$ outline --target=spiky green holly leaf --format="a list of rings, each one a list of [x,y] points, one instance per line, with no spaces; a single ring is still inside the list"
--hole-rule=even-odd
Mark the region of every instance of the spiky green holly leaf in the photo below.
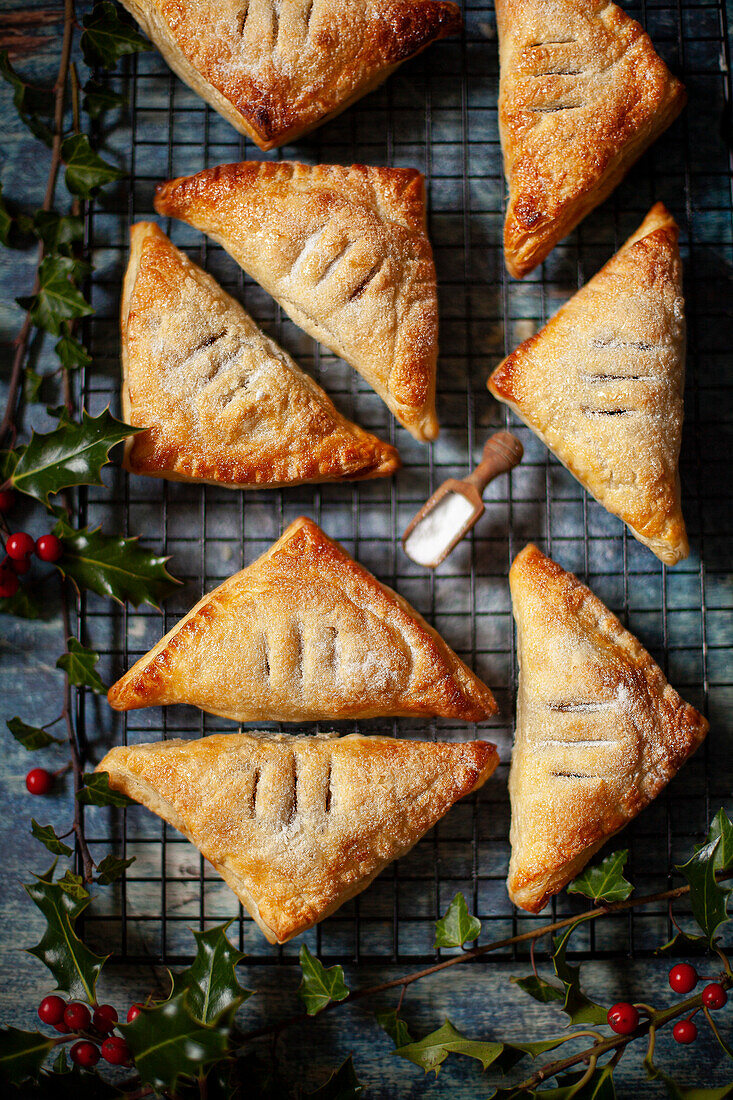
[[[99,119],[106,111],[126,106],[128,98],[123,94],[115,92],[91,78],[84,87],[83,110],[93,119]]]
[[[564,988],[563,1009],[569,1016],[573,1024],[598,1024],[605,1023],[607,1018],[607,1010],[587,997],[580,988],[580,967],[574,967],[569,964],[566,957],[569,939],[582,921],[572,924],[561,936],[554,938],[554,952],[552,957],[553,967]]]
[[[29,297],[22,297],[17,299],[18,304],[29,313],[32,324],[56,336],[61,335],[63,323],[69,320],[88,315],[94,312],[93,308],[75,284],[74,280],[82,274],[84,269],[79,262],[69,256],[53,255],[44,257],[38,269],[39,288],[37,293]]]
[[[505,1042],[503,1051],[494,1064],[494,1068],[506,1074],[524,1058],[528,1056],[534,1059],[541,1054],[555,1049],[572,1038],[572,1034],[547,1040],[524,1043],[516,1042]]]
[[[62,326],[64,333],[55,346],[55,351],[63,367],[68,370],[75,370],[91,366],[92,359],[84,345],[68,332],[68,325]]]
[[[13,87],[13,102],[19,117],[35,136],[50,147],[53,140],[52,130],[48,124],[54,115],[54,95],[52,90],[35,87],[24,82],[15,71],[10,63],[7,51],[0,51],[0,75]]]
[[[109,787],[109,775],[105,771],[82,775],[83,786],[75,796],[80,803],[101,806],[127,807],[137,804],[124,794]]]
[[[696,851],[687,863],[677,867],[687,880],[690,887],[689,900],[695,920],[712,946],[720,928],[728,920],[727,905],[730,889],[721,887],[716,880],[716,864],[719,858],[718,851],[725,838],[719,834],[714,840],[710,840]]]
[[[29,751],[33,751],[44,748],[53,743],[62,743],[61,739],[55,738],[42,727],[37,727],[26,724],[17,716],[6,722],[7,727],[18,742]]]
[[[109,854],[101,860],[97,867],[97,873],[95,881],[101,885],[108,885],[120,878],[126,869],[135,861],[135,857],[124,859]]]
[[[668,1095],[673,1100],[720,1100],[733,1095],[733,1081],[726,1085],[711,1088],[701,1087],[686,1088],[680,1085],[664,1071],[654,1064],[647,1055],[644,1062],[648,1077],[653,1080],[660,1080],[664,1085]]]
[[[90,902],[89,894],[83,889],[82,896],[73,896],[58,883],[53,881],[55,862],[47,873],[36,877],[36,882],[24,885],[25,890],[44,916],[46,923],[46,928],[39,944],[27,950],[46,965],[53,975],[59,991],[71,997],[81,997],[93,1003],[96,982],[106,958],[95,954],[79,939],[74,929],[75,922]]]
[[[7,1084],[19,1085],[31,1079],[36,1080],[45,1061],[55,1044],[53,1040],[39,1032],[30,1032],[11,1027],[0,1029],[0,1080]]]
[[[711,824],[707,839],[708,843],[713,843],[719,839],[719,843],[715,851],[714,868],[716,872],[721,873],[733,869],[733,825],[722,807],[716,815]]]
[[[677,931],[669,941],[655,950],[655,955],[672,955],[677,956],[703,951],[707,946],[707,940],[705,936],[701,935],[691,935],[683,931]]]
[[[90,590],[104,596],[108,596],[120,602],[128,601],[137,607],[144,602],[158,609],[161,601],[180,583],[170,575],[165,567],[169,557],[155,555],[145,550],[139,545],[137,537],[128,538],[104,535],[99,528],[75,530],[64,520],[60,519],[53,531],[64,542],[64,553],[56,565],[63,574],[71,579],[79,590]]]
[[[304,1094],[304,1100],[356,1100],[364,1094],[365,1090],[358,1080],[353,1065],[352,1057],[350,1055],[346,1060],[329,1078],[321,1087],[312,1092]]]
[[[38,840],[51,852],[56,855],[63,855],[70,856],[73,850],[60,839],[51,825],[41,826],[32,818],[32,825],[31,832],[34,838]]]
[[[396,1047],[402,1047],[409,1044],[413,1041],[406,1023],[400,1017],[397,1011],[393,1009],[375,1013],[378,1024],[382,1027],[392,1040]]]
[[[133,1054],[136,1068],[143,1082],[159,1090],[165,1089],[174,1092],[179,1077],[196,1077],[204,1067],[223,1058],[228,1048],[228,1028],[211,1025],[205,1027],[191,1015],[186,1003],[186,993],[182,992],[163,1004],[152,1008],[144,1008],[132,1023],[120,1027]]]
[[[12,597],[0,599],[0,614],[9,614],[24,619],[35,620],[41,617],[43,608],[39,601],[36,590],[30,584],[23,584]]]
[[[192,931],[197,945],[197,955],[190,967],[174,976],[172,996],[187,991],[187,1003],[192,1016],[201,1023],[208,1024],[217,1022],[226,1014],[229,1024],[238,1007],[252,994],[241,986],[237,979],[235,967],[244,956],[230,943],[225,934],[230,921],[202,932]]]
[[[120,57],[131,54],[150,50],[152,45],[139,34],[134,23],[115,5],[108,0],[102,0],[96,3],[91,13],[84,17],[83,22],[84,29],[81,38],[81,45],[84,59],[91,68],[98,66],[105,68],[113,68]]]
[[[298,992],[305,1005],[308,1015],[315,1015],[324,1009],[331,1001],[343,1001],[350,992],[344,981],[343,966],[335,965],[326,969],[318,959],[314,957],[304,943],[300,950],[299,959],[303,977]]]
[[[406,1059],[423,1068],[426,1072],[433,1071],[437,1074],[440,1066],[451,1053],[461,1054],[478,1060],[485,1071],[503,1052],[503,1044],[473,1040],[469,1039],[458,1031],[450,1021],[446,1020],[441,1028],[420,1040],[395,1049],[395,1055]]]
[[[558,1078],[558,1087],[540,1091],[530,1094],[544,1100],[615,1100],[616,1095],[613,1079],[614,1066],[609,1065],[597,1067],[590,1077],[586,1079],[586,1071],[573,1072]],[[579,1088],[581,1080],[585,1078],[583,1085]]]
[[[55,254],[70,255],[74,244],[82,240],[84,235],[84,225],[82,217],[78,215],[62,215],[54,211],[37,210],[32,220],[33,232],[43,243],[47,254]]]
[[[627,899],[633,891],[633,885],[623,876],[623,870],[628,859],[628,850],[620,850],[613,853],[597,864],[586,868],[567,887],[568,893],[577,893],[596,901],[602,901],[607,903]]]
[[[81,644],[77,639],[70,637],[67,641],[67,651],[56,661],[56,667],[63,670],[72,686],[87,687],[98,694],[106,694],[107,689],[95,668],[100,658],[97,652]]]
[[[474,916],[470,914],[463,893],[459,892],[455,896],[443,917],[436,922],[436,934],[435,947],[459,947],[477,938],[481,930],[481,922]]]
[[[102,186],[125,177],[125,172],[101,158],[92,148],[87,134],[73,134],[63,140],[61,148],[61,155],[66,167],[65,180],[67,188],[72,195],[86,199],[91,198]]]
[[[538,975],[530,975],[523,978],[512,977],[510,980],[531,997],[541,1003],[564,1003],[565,998],[564,991]]]

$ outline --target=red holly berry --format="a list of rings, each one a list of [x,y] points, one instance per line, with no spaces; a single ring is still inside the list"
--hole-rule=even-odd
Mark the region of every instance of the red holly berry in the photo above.
[[[17,575],[10,569],[6,567],[0,567],[0,598],[10,598],[17,592],[19,585],[19,581]]]
[[[698,1033],[697,1027],[692,1020],[686,1019],[677,1022],[673,1028],[673,1036],[676,1041],[681,1044],[688,1044],[692,1043],[696,1040]]]
[[[26,786],[29,792],[34,795],[46,795],[51,791],[54,781],[52,774],[46,770],[41,768],[34,768],[29,771],[26,777]]]
[[[100,1056],[100,1052],[96,1045],[87,1040],[82,1040],[73,1044],[70,1050],[70,1056],[73,1062],[83,1068],[92,1068],[99,1060]]]
[[[8,556],[15,560],[21,559],[26,557],[33,553],[35,547],[35,543],[31,536],[25,532],[17,532],[10,535],[7,540],[5,549]]]
[[[77,1032],[83,1031],[87,1029],[91,1022],[91,1014],[87,1006],[79,1002],[72,1002],[66,1006],[64,1013],[64,1021],[71,1030]]]
[[[636,1029],[639,1023],[639,1015],[638,1011],[632,1004],[625,1002],[619,1002],[611,1007],[608,1011],[607,1016],[607,1021],[612,1030],[618,1034],[625,1035],[629,1034]]]
[[[131,1052],[125,1040],[118,1037],[114,1036],[104,1040],[101,1049],[102,1057],[111,1064],[116,1065],[127,1065],[131,1060]]]
[[[691,992],[695,987],[698,981],[698,976],[694,967],[686,963],[681,963],[672,967],[669,973],[669,984],[673,991],[680,994],[686,994]]]
[[[60,539],[54,534],[46,534],[41,536],[36,540],[35,547],[35,552],[39,559],[43,561],[52,563],[57,561],[63,554],[63,545]]]
[[[12,489],[6,489],[4,490],[0,490],[0,513],[6,513],[11,511],[15,500],[15,495]]]
[[[131,1023],[139,1016],[143,1006],[139,1004],[133,1004],[129,1009],[127,1015],[127,1023]]]
[[[53,1025],[54,1029],[58,1032],[62,1034],[69,1034],[71,1030],[63,1021],[61,1021]]]
[[[38,1017],[45,1023],[51,1025],[55,1025],[63,1020],[66,1003],[61,997],[54,995],[49,995],[42,1000],[38,1008]]]
[[[118,1020],[118,1014],[114,1007],[108,1004],[103,1004],[98,1006],[93,1015],[93,1023],[95,1028],[103,1034],[108,1034],[112,1032]]]
[[[32,564],[30,557],[25,557],[20,559],[6,559],[13,572],[18,575],[25,575],[30,571]]]
[[[708,984],[704,989],[702,993],[702,1002],[704,1006],[711,1010],[718,1010],[725,1006],[727,1002],[727,993],[723,986],[716,982]]]

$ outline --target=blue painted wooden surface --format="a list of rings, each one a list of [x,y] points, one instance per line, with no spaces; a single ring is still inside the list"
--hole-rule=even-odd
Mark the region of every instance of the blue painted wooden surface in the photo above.
[[[464,307],[454,308],[455,289],[441,301],[445,378],[468,379],[469,402],[446,386],[441,403],[446,427],[433,452],[437,472],[400,429],[394,435],[408,464],[392,497],[389,483],[258,496],[243,503],[220,490],[131,483],[130,529],[173,554],[173,569],[188,582],[167,607],[168,626],[209,586],[264,548],[290,516],[308,510],[374,570],[413,600],[496,688],[503,716],[490,730],[505,763],[473,807],[461,807],[403,863],[414,884],[388,871],[360,902],[365,951],[383,959],[368,966],[346,968],[351,985],[373,984],[413,969],[409,961],[390,963],[394,895],[401,897],[400,948],[406,955],[430,951],[432,919],[462,887],[485,919],[485,935],[505,935],[512,923],[501,879],[506,864],[506,768],[511,742],[511,642],[505,576],[509,552],[530,537],[552,539],[564,565],[583,569],[582,494],[527,432],[521,433],[531,461],[512,478],[512,506],[502,485],[491,491],[485,525],[433,581],[396,554],[394,537],[436,481],[463,470],[497,415],[482,385],[503,347],[523,337],[568,294],[577,275],[576,255],[558,259],[546,283],[512,286],[505,329],[493,294],[475,297],[474,325],[466,341]],[[590,565],[596,589],[663,660],[660,606],[667,606],[670,675],[696,703],[700,701],[699,558],[703,533],[710,613],[706,616],[709,701],[713,730],[709,747],[623,840],[632,847],[632,878],[649,890],[666,886],[667,839],[680,859],[704,826],[708,806],[731,791],[729,664],[721,645],[730,640],[728,556],[731,513],[713,473],[715,459],[729,459],[728,437],[702,456],[710,504],[695,490],[695,441],[688,426],[683,465],[693,557],[663,582],[656,564],[591,503]],[[431,167],[432,230],[440,278],[446,283],[462,276],[462,257],[452,253],[465,227],[449,211],[462,202],[447,178],[461,166],[451,142],[461,128],[461,102],[449,79],[432,81],[432,163],[424,165],[426,143],[410,135],[424,113],[425,63],[420,60],[348,115],[289,152],[314,161],[360,159]],[[32,1027],[37,1002],[48,987],[43,966],[20,950],[39,936],[40,923],[20,884],[51,860],[28,834],[30,814],[62,830],[71,815],[68,783],[43,802],[26,794],[23,779],[32,759],[7,735],[0,770],[5,886],[2,897],[0,1020]],[[362,1002],[287,1035],[281,1046],[284,1070],[314,1085],[350,1051],[370,1096],[475,1097],[487,1091],[476,1063],[450,1058],[437,1079],[390,1055],[390,1044]],[[446,971],[410,989],[403,1012],[416,1036],[438,1027],[445,1015],[472,1037],[538,1038],[563,1027],[558,1013],[538,1007],[508,984],[509,975],[527,973],[528,962],[503,960]],[[230,129],[211,112],[184,113],[200,104],[152,53],[139,63],[153,77],[144,94],[154,110],[138,116],[136,175],[151,176],[135,187],[135,217],[151,216],[152,180],[242,155]],[[0,629],[0,720],[17,715],[38,723],[56,717],[61,681],[53,665],[63,642],[59,610],[51,604],[41,622],[3,619]],[[175,239],[243,298],[255,316],[315,373],[345,411],[386,436],[392,430],[383,407],[347,370],[274,314],[266,297],[238,277],[236,267],[197,235],[179,227]],[[114,319],[124,253],[110,246],[123,240],[127,217],[126,184],[95,217],[95,302],[101,319],[89,333],[96,355],[87,402],[95,410],[116,394],[118,362]],[[166,865],[183,881],[167,883],[168,954],[187,954],[188,926],[237,914],[230,895],[211,874],[202,883],[198,857],[166,830]],[[157,922],[130,921],[127,950],[156,955],[161,945],[160,826],[143,810],[129,813],[128,836],[138,860],[128,885],[129,911],[157,915]],[[46,177],[45,156],[15,117],[6,88],[0,86],[0,172],[6,196],[29,208],[40,204]],[[165,624],[149,610],[122,617],[105,602],[92,600],[88,637],[103,650],[102,675],[111,681],[130,656],[156,642]],[[586,962],[589,991],[603,1001],[623,998],[670,1001],[664,961]],[[652,197],[648,163],[614,198],[613,217],[602,211],[595,218],[596,239],[582,229],[577,253],[587,273],[598,265]],[[731,237],[729,216],[711,208],[720,180],[701,181],[694,226],[699,240],[712,245],[704,273],[719,272],[720,286],[705,285],[715,304],[730,305]],[[294,966],[244,966],[242,983],[259,991],[242,1012],[245,1029],[294,1011],[298,971]],[[730,1073],[709,1038],[682,1052],[662,1034],[658,1046],[660,1064],[675,1067],[682,1081],[700,1086],[727,1080]],[[494,48],[492,16],[477,2],[466,11],[474,35],[487,41],[467,56],[475,77],[471,119],[495,138],[490,108],[495,67],[483,87],[480,65]],[[11,338],[22,320],[13,298],[30,291],[32,255],[0,251],[0,338]],[[704,162],[716,171],[721,161],[719,107],[704,78],[692,78],[690,119]],[[131,740],[205,732],[222,724],[175,707],[166,714],[138,712],[125,728]],[[103,995],[123,1007],[165,976],[152,965],[111,968]],[[498,211],[502,183],[496,146],[473,146],[476,206]],[[716,332],[699,332],[693,377],[730,368],[730,319],[721,318]],[[102,701],[87,705],[86,722],[94,759],[124,733]],[[349,953],[355,926],[353,905],[309,940],[314,950]],[[661,198],[680,204],[674,174],[680,127],[653,154]],[[119,894],[112,890],[95,907],[109,919],[89,928],[99,944],[120,950]],[[499,218],[474,217],[474,254],[496,274]],[[661,1096],[660,1087],[645,1082],[639,1059],[632,1055],[619,1069],[620,1095]],[[34,80],[52,81],[57,56],[52,42],[22,67]],[[131,136],[128,115],[106,137],[111,157],[128,164]],[[662,942],[667,926],[663,914],[636,923],[637,948]],[[90,518],[119,526],[123,519],[104,493],[91,493]],[[119,836],[119,817],[96,811],[88,821],[91,836]],[[626,926],[598,934],[600,947],[627,950]],[[37,534],[44,526],[39,510],[19,510],[17,520]],[[242,940],[250,953],[264,955],[263,941],[242,924]],[[669,12],[650,6],[649,14],[663,39]],[[120,472],[105,476],[115,498],[125,491]],[[471,730],[440,723],[441,736],[468,736]],[[47,767],[65,762],[62,748],[42,754]],[[545,479],[552,481],[552,518],[543,506]],[[617,575],[620,554],[631,568],[624,588]],[[464,631],[465,609],[477,611],[475,632]],[[705,428],[711,398],[703,388],[700,424]],[[701,532],[702,507],[714,509],[714,523]],[[173,124],[172,154],[157,143]],[[43,429],[50,421],[36,408],[30,422]],[[37,367],[52,366],[52,356],[42,347]],[[385,120],[399,140],[385,146]],[[352,521],[357,500],[364,512],[358,529]],[[423,729],[417,723],[399,723],[400,733]],[[379,1008],[397,1004],[393,993],[377,1001]],[[501,538],[510,517],[514,541]],[[465,582],[474,564],[473,589]]]

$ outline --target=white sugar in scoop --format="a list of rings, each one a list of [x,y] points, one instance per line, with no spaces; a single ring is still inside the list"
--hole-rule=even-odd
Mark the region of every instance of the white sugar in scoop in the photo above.
[[[500,474],[511,470],[522,459],[523,449],[518,439],[507,432],[499,432],[489,438],[484,448],[482,461],[465,480],[448,479],[429,499],[405,530],[402,541],[404,551],[416,563],[433,569],[442,562],[479,519],[485,510],[481,495],[488,483]]]

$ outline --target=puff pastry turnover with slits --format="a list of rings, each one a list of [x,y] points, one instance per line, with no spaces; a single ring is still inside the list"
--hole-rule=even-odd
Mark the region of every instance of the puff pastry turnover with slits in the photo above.
[[[387,737],[354,735],[338,739],[258,734],[213,735],[191,743],[178,740],[111,749],[96,770],[108,772],[111,787],[133,797],[186,835],[216,868],[271,942],[285,942],[323,919],[365,888],[388,863],[405,854],[460,798],[481,787],[499,762],[494,745],[486,742],[451,743],[402,741]]]
[[[184,220],[218,241],[280,304],[294,322],[358,370],[410,432],[419,440],[433,439],[438,432],[435,404],[438,316],[435,266],[425,224],[424,178],[415,170],[366,167],[312,166],[286,162],[246,162],[209,169],[194,176],[169,181],[158,188],[155,203],[158,213]]]
[[[443,0],[122,0],[158,48],[174,71],[238,130],[252,138],[263,150],[277,147],[318,126],[379,85],[406,59],[415,55],[432,42],[460,30],[461,18],[457,4]]]
[[[132,227],[130,261],[125,280],[122,304],[123,412],[127,423],[147,429],[127,440],[124,463],[131,472],[180,480],[206,481],[233,487],[278,486],[389,475],[400,465],[396,450],[339,415],[329,398],[211,277],[184,256],[153,223],[140,223]]]
[[[574,878],[602,844],[645,808],[659,793],[701,743],[709,723],[672,688],[648,653],[590,590],[531,544],[518,555],[509,573],[513,607],[518,629],[519,683],[515,740],[509,784],[512,807],[511,848],[508,888],[514,903],[531,912],[539,912],[550,898]]]
[[[638,157],[669,126],[685,104],[685,90],[656,53],[649,38],[640,25],[615,4],[599,0],[496,0],[500,53],[499,123],[509,192],[504,235],[506,266],[518,278],[532,270],[592,209],[606,199]]]
[[[664,562],[671,565],[688,555],[689,549],[680,500],[679,459],[683,414],[685,330],[681,264],[678,247],[678,227],[662,204],[655,205],[639,229],[597,275],[570,300],[541,331],[518,347],[494,372],[488,381],[491,392],[516,412],[594,496]]]
[[[406,601],[383,585],[308,519],[297,519],[262,557],[209,594],[108,692],[109,703],[118,710],[177,703],[193,704],[213,714],[238,721],[267,720],[284,721],[435,715],[479,722],[497,711],[493,695]]]

